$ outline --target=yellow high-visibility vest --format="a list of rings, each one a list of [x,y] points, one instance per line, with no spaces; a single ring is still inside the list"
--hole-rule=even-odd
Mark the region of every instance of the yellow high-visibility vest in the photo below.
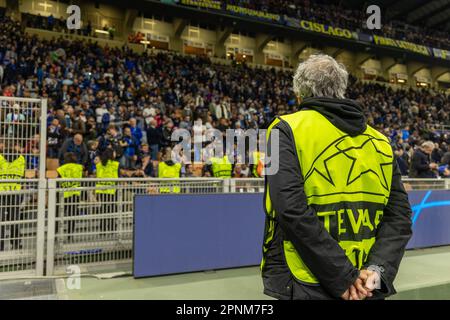
[[[324,116],[313,110],[304,110],[275,119],[269,127],[269,132],[279,121],[285,121],[292,131],[304,182],[304,190],[308,203],[317,213],[325,228],[339,244],[353,265],[359,269],[364,265],[376,238],[377,228],[382,219],[384,208],[389,200],[393,168],[393,154],[388,138],[368,125],[363,134],[352,137],[336,127]],[[309,270],[302,258],[302,252],[298,252],[290,241],[283,239],[283,249],[287,264],[293,276],[300,281],[308,283],[318,283],[313,270]],[[266,252],[269,248],[274,235],[274,224],[277,214],[272,206],[268,185],[266,181],[265,200],[266,228],[261,268],[264,268]]]
[[[26,162],[24,157],[22,155],[17,158],[13,161],[9,162],[0,154],[0,180],[16,180],[23,179],[25,175]],[[7,183],[0,183],[0,191],[19,191],[22,187],[20,183],[13,183],[9,182]]]
[[[102,178],[117,179],[119,176],[119,162],[111,160],[109,160],[105,166],[100,162],[96,164],[96,178]],[[110,194],[114,195],[116,192],[116,188],[106,189],[103,187],[108,186],[114,186],[118,183],[115,182],[106,181],[102,182],[97,182],[96,185],[97,188],[95,192],[98,194]]]
[[[213,176],[217,178],[224,178],[222,179],[231,178],[232,176],[232,165],[229,160],[227,155],[226,155],[221,158],[216,157],[212,157],[210,160],[212,165]]]
[[[65,179],[77,179],[82,178],[83,172],[83,166],[79,164],[73,163],[68,163],[70,164],[65,164],[61,166],[57,169],[58,174]],[[60,185],[64,188],[80,188],[81,186],[80,182],[64,182]],[[64,198],[68,198],[72,196],[81,196],[81,191],[73,190],[75,191],[64,191]]]
[[[158,177],[167,179],[172,178],[180,178],[181,172],[181,163],[174,163],[173,165],[169,165],[165,162],[160,162],[158,166]],[[181,190],[179,185],[179,181],[173,180],[169,182],[161,182],[160,193],[180,193]]]

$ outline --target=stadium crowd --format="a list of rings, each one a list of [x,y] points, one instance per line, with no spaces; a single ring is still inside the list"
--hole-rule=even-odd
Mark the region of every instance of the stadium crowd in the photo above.
[[[1,95],[21,97],[48,97],[48,136],[47,147],[48,157],[64,161],[65,152],[75,153],[78,162],[92,175],[95,161],[104,150],[113,148],[116,160],[120,161],[123,176],[155,176],[155,164],[164,148],[172,146],[171,135],[176,128],[191,130],[198,128],[204,132],[208,129],[215,128],[223,132],[227,129],[242,130],[264,128],[276,116],[297,110],[297,103],[292,91],[292,72],[250,68],[244,64],[228,66],[212,63],[208,57],[185,56],[171,52],[139,55],[126,48],[119,49],[103,48],[92,42],[69,41],[62,38],[46,41],[25,34],[19,24],[4,17],[0,23],[0,73]],[[390,137],[404,175],[408,175],[411,166],[416,177],[450,175],[446,166],[450,165],[450,139],[447,133],[431,125],[449,124],[450,97],[430,90],[395,90],[383,85],[362,83],[351,77],[347,97],[359,101],[365,109],[370,124]],[[235,165],[234,177],[251,177],[251,169],[245,165]],[[425,173],[415,170],[423,159],[431,164]],[[182,171],[184,176],[193,176],[192,165],[184,165]],[[430,140],[436,145],[431,150],[422,142]],[[431,153],[431,158],[422,159],[420,152]],[[200,173],[205,177],[210,174],[206,169]]]

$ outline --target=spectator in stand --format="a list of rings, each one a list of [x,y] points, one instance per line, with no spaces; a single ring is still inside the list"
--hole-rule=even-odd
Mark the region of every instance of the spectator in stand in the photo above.
[[[106,135],[102,136],[100,140],[100,149],[102,152],[106,149],[109,148],[114,149],[112,150],[116,152],[115,153],[116,158],[112,160],[121,158],[123,154],[123,147],[122,134],[120,133],[115,125],[110,125],[108,128]]]
[[[88,141],[87,148],[88,146],[88,162],[87,169],[88,173],[90,176],[95,175],[96,165],[96,164],[99,160],[99,158],[101,154],[99,148],[99,142],[96,140],[90,140],[92,141]]]
[[[121,166],[125,169],[129,169],[133,170],[136,169],[136,163],[138,159],[139,144],[135,136],[132,135],[131,127],[125,127],[124,132],[123,139],[122,137],[121,145],[124,150],[123,155],[120,160]]]
[[[407,161],[405,159],[404,155],[405,153],[403,149],[401,148],[400,148],[395,151],[396,160],[400,171],[400,172],[402,176],[408,176],[409,170]]]
[[[130,118],[129,122],[129,126],[132,136],[135,138],[137,146],[140,146],[143,136],[142,131],[137,125],[137,123],[136,118]]]
[[[64,164],[64,153],[71,152],[75,154],[77,158],[77,163],[86,166],[88,163],[89,156],[87,147],[83,141],[83,136],[80,134],[75,134],[73,138],[67,139],[60,148],[59,153],[60,164]]]
[[[415,151],[412,157],[411,161],[410,178],[435,178],[436,176],[435,170],[439,169],[438,168],[438,164],[431,162],[431,155],[435,146],[432,141],[427,141],[422,143],[420,147]]]
[[[51,123],[47,130],[47,154],[48,158],[58,158],[58,153],[62,143],[63,138],[61,132],[61,127],[57,118],[54,118],[51,122]]]
[[[138,159],[137,167],[137,169],[143,171],[145,177],[153,177],[155,176],[155,172],[153,164],[151,155],[151,151],[148,145],[149,144],[142,144],[140,152]]]
[[[21,112],[19,104],[14,104],[11,112],[6,115],[6,117],[5,121],[7,130],[7,135],[10,137],[16,137],[20,134],[23,133],[21,129],[22,126],[23,128],[23,124],[25,121],[25,115]]]

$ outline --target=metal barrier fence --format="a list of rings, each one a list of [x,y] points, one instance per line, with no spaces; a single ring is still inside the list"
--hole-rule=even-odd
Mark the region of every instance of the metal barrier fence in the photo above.
[[[45,176],[46,138],[46,127],[47,101],[44,99],[39,99],[8,97],[0,96],[0,154],[5,157],[11,156],[15,157],[20,156],[24,157],[28,176],[37,177],[40,172]]]
[[[25,163],[25,180],[15,180],[13,187],[7,184],[7,179],[16,178],[11,176],[4,167],[0,168],[0,197],[0,278],[6,274],[29,273],[36,275],[43,275],[45,231],[46,186],[45,173],[46,159],[47,99],[41,99],[8,97],[0,96],[0,158],[10,162],[22,156]]]
[[[38,232],[38,211],[39,181],[36,179],[30,180],[0,180],[0,268],[0,277],[13,277],[21,275],[37,275],[37,237],[39,233],[43,234],[43,230]],[[9,190],[12,183],[14,187],[20,185],[20,190]],[[39,228],[43,228],[44,224],[40,224]]]
[[[406,190],[408,191],[413,190],[427,190],[446,189],[450,189],[450,179],[423,179],[407,178],[403,178],[402,180]]]
[[[220,193],[229,191],[228,180],[218,179],[184,179],[172,181],[165,179],[78,179],[72,180],[64,179],[49,180],[47,239],[46,270],[47,275],[64,273],[67,266],[75,264],[82,267],[114,267],[119,263],[131,263],[132,255],[133,208],[133,199],[135,194],[155,194],[167,192],[175,192],[188,194],[203,193]]]

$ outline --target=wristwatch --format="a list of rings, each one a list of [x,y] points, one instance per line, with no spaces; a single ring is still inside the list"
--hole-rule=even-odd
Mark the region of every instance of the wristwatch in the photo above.
[[[381,267],[376,265],[370,265],[367,269],[367,270],[375,272],[377,276],[374,280],[373,287],[375,289],[381,289],[381,274],[384,270],[385,269]]]

